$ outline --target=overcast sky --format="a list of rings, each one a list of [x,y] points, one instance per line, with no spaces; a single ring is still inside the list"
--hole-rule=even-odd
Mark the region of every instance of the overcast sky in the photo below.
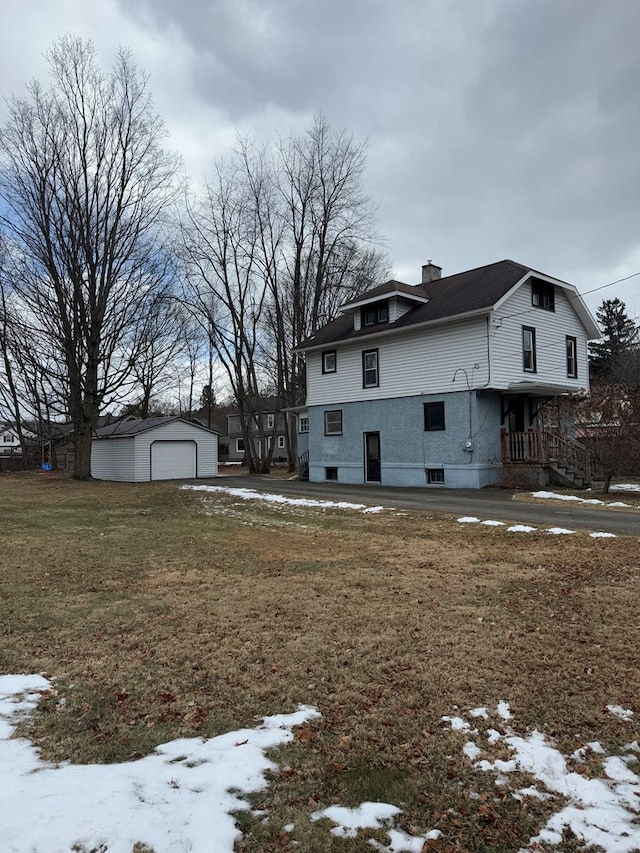
[[[149,73],[156,104],[170,131],[170,145],[181,152],[192,176],[198,180],[213,159],[229,150],[238,132],[269,140],[277,131],[301,130],[321,111],[334,126],[369,144],[367,189],[378,210],[379,231],[386,243],[394,276],[409,283],[419,282],[421,265],[432,258],[447,275],[507,257],[577,285],[593,311],[604,298],[621,297],[631,316],[640,320],[640,276],[592,294],[586,292],[640,270],[640,0],[253,0],[25,0],[11,4],[4,0],[0,33],[1,95],[22,94],[29,78],[46,78],[44,52],[57,37],[68,32],[93,40],[101,61],[108,66],[119,44],[131,48],[136,62]]]

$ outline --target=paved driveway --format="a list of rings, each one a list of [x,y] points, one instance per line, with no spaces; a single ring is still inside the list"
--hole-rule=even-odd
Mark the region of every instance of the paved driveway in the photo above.
[[[620,500],[631,505],[634,509],[611,508],[556,502],[547,504],[531,503],[516,499],[513,492],[501,489],[467,490],[400,488],[366,485],[355,486],[336,483],[312,483],[254,475],[218,477],[209,481],[191,481],[201,484],[205,482],[237,488],[246,488],[292,496],[355,502],[373,506],[378,505],[403,509],[460,516],[466,515],[506,522],[527,524],[538,527],[556,526],[576,530],[611,532],[620,535],[640,536],[640,493],[636,497],[620,495]]]

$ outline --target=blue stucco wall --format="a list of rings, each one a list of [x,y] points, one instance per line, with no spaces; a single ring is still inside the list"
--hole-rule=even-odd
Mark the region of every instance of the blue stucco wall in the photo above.
[[[392,399],[309,407],[310,480],[316,482],[325,481],[327,467],[338,468],[338,481],[356,484],[365,482],[364,449],[364,432],[380,432],[381,480],[382,485],[440,488],[427,483],[426,469],[444,469],[444,488],[480,488],[499,481],[501,472],[500,421],[500,398],[496,392],[465,391],[450,394],[420,395]],[[445,401],[445,431],[424,431],[423,403]],[[342,409],[343,434],[339,436],[324,436],[324,411]],[[470,453],[464,449],[468,438],[472,441],[473,449]]]

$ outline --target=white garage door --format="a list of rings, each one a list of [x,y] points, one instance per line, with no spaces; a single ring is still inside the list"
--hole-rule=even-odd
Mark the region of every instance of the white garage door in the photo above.
[[[156,441],[151,446],[151,480],[183,479],[196,477],[196,444],[192,441]]]

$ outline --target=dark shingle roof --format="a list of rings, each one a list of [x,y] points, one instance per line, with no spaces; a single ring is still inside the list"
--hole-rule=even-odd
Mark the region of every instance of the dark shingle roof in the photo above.
[[[394,322],[387,325],[387,329],[399,329],[422,323],[446,319],[476,311],[488,310],[528,273],[533,270],[510,260],[504,260],[456,274],[425,284],[412,286],[393,281],[377,286],[351,302],[355,304],[400,289],[404,292],[413,293],[421,297],[428,296],[430,301],[415,306]],[[371,327],[354,330],[352,314],[348,313],[340,316],[316,332],[300,344],[298,349],[302,350],[334,342],[340,342],[371,334]]]
[[[150,429],[166,424],[177,421],[181,421],[192,424],[195,427],[207,431],[216,432],[216,430],[209,430],[198,423],[195,423],[179,416],[172,416],[168,417],[159,417],[143,419],[127,419],[116,422],[100,428],[96,429],[94,435],[98,438],[120,437],[131,436]]]

